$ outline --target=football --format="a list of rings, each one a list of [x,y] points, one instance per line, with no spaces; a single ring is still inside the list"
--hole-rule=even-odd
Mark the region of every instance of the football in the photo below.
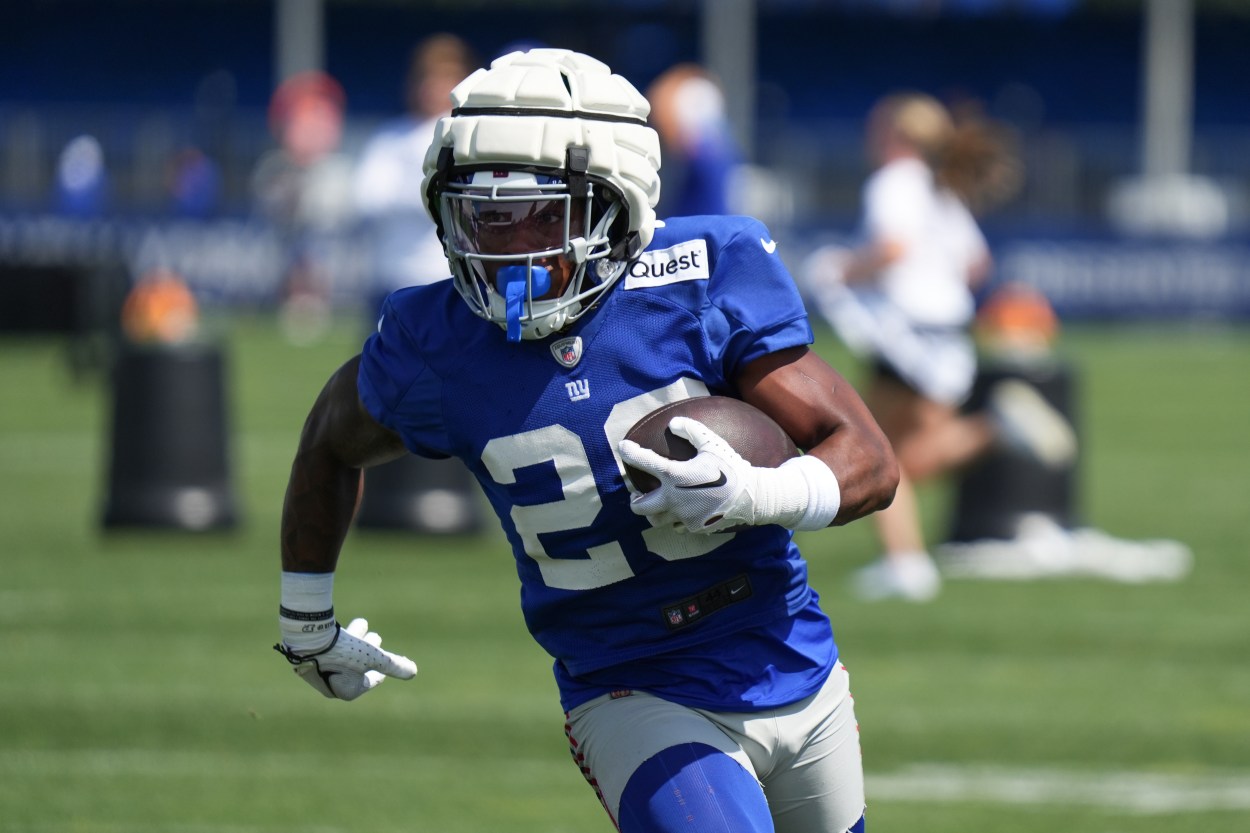
[[[722,437],[745,459],[755,466],[774,468],[800,454],[796,444],[770,416],[744,401],[724,396],[705,396],[682,400],[664,405],[647,414],[630,428],[624,437],[669,459],[686,460],[695,456],[695,449],[689,442],[667,430],[672,417],[684,416],[697,420]],[[626,476],[636,490],[646,493],[658,487],[660,483],[654,476],[626,464]]]

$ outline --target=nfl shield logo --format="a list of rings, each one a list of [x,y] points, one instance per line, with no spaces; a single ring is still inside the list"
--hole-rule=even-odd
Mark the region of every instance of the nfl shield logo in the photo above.
[[[669,624],[673,626],[680,625],[685,620],[682,611],[677,608],[669,608],[666,612]]]
[[[561,339],[551,344],[550,349],[555,359],[566,368],[572,368],[579,362],[583,351],[582,339],[578,336]]]

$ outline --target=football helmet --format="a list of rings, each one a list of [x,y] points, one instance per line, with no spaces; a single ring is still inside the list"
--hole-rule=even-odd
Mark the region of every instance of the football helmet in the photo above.
[[[507,54],[462,81],[452,93],[452,114],[439,120],[424,166],[423,195],[447,255],[457,290],[476,314],[503,327],[510,341],[544,338],[565,328],[589,310],[623,273],[626,263],[650,244],[656,220],[654,210],[659,194],[660,143],[656,132],[646,123],[650,104],[636,88],[596,59],[569,50],[545,48]]]

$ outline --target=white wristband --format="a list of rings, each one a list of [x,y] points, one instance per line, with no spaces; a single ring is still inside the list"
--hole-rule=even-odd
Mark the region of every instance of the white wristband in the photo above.
[[[299,573],[283,571],[281,579],[281,598],[279,622],[284,642],[290,647],[298,651],[309,651],[320,650],[331,642],[337,629],[332,599],[334,573]]]
[[[782,524],[797,531],[807,531],[823,529],[833,521],[840,509],[840,485],[835,474],[824,462],[814,455],[803,455],[787,461],[777,469],[788,477],[801,477],[806,486],[806,500],[802,514],[790,523]]]

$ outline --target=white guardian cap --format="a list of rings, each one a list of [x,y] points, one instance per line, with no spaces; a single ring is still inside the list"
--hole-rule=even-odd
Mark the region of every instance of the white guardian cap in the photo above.
[[[654,209],[659,196],[660,141],[647,122],[649,103],[631,83],[594,58],[568,50],[543,48],[508,54],[468,76],[452,91],[452,113],[439,121],[424,166],[423,194],[449,259],[456,288],[475,313],[504,327],[509,340],[541,339],[564,328],[588,311],[622,274],[625,264],[650,244],[656,220]]]

